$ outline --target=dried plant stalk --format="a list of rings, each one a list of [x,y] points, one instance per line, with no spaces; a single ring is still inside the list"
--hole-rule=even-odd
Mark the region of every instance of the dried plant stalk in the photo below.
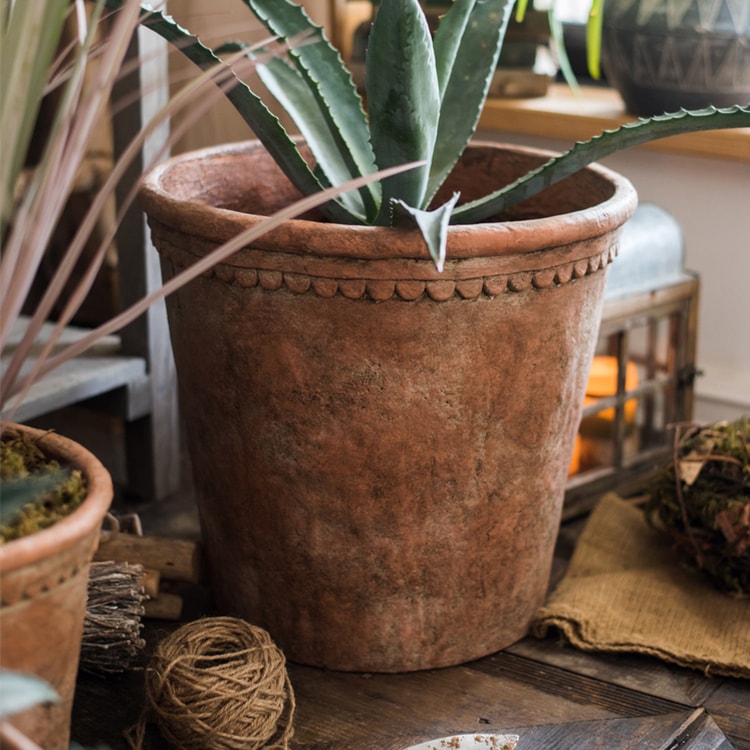
[[[135,667],[145,647],[145,640],[141,637],[142,621],[146,596],[142,583],[144,571],[141,565],[121,562],[106,561],[92,563],[89,581],[87,606],[80,659],[81,670],[102,674],[121,672]]]
[[[733,422],[720,422],[706,426],[689,424],[676,426],[673,458],[669,464],[653,481],[644,510],[649,521],[667,532],[684,558],[701,570],[721,589],[739,596],[750,594],[750,415]]]

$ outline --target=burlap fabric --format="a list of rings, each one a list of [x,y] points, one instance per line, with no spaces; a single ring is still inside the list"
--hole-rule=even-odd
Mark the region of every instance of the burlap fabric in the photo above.
[[[633,652],[652,655],[679,665],[702,670],[708,674],[750,678],[750,599],[733,598],[715,589],[697,573],[681,566],[667,540],[647,525],[640,509],[612,493],[602,499],[590,516],[563,579],[536,616],[532,631],[542,638],[552,626],[558,628],[574,646],[590,651]]]

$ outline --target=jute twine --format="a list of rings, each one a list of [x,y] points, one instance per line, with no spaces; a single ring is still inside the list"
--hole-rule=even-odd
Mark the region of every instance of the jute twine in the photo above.
[[[139,724],[131,729],[127,738],[132,749],[142,749],[148,722],[156,723],[165,741],[178,750],[286,750],[293,732],[294,696],[285,665],[285,659],[266,631],[236,618],[218,617],[197,620],[183,626],[158,644],[146,671],[146,706]]]

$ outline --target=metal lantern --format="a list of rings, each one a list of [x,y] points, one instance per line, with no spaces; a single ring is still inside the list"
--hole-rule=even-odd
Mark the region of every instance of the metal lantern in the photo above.
[[[665,461],[671,450],[670,425],[692,419],[699,285],[698,276],[684,269],[684,244],[679,226],[673,217],[657,206],[644,203],[624,227],[619,257],[611,267],[597,348],[588,384],[582,420],[576,441],[566,492],[564,517],[569,518],[588,511],[602,493],[615,488],[622,493],[637,492],[645,483],[649,475]]]

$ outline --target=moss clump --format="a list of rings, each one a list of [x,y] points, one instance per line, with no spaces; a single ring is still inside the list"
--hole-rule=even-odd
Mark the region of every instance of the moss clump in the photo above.
[[[36,441],[25,434],[7,431],[0,440],[0,544],[29,535],[46,528],[73,512],[86,498],[86,481],[79,470],[61,466],[58,461],[48,458]]]
[[[722,422],[706,426],[685,425],[677,427],[674,456],[671,462],[654,480],[649,489],[649,498],[644,508],[649,523],[666,530],[686,560],[702,571],[721,589],[736,595],[750,595],[750,417],[744,417],[734,422]]]

